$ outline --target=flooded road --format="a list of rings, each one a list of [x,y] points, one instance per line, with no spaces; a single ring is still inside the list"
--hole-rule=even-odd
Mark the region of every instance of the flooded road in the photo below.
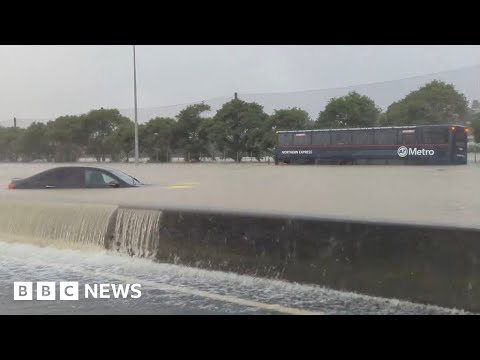
[[[139,164],[105,164],[133,175],[149,185],[141,188],[61,190],[6,190],[10,178],[30,176],[59,164],[0,164],[0,228],[0,304],[0,313],[39,314],[111,314],[115,313],[130,314],[455,314],[464,312],[392,299],[378,298],[331,290],[319,287],[197,269],[133,258],[107,252],[102,246],[109,218],[118,204],[140,207],[243,211],[317,217],[461,226],[480,228],[480,187],[475,184],[480,174],[480,166],[473,163],[463,166],[278,166],[263,164]],[[81,285],[95,283],[138,283],[142,285],[142,297],[138,299],[81,299],[75,302],[61,301],[13,301],[13,281],[77,281]],[[150,227],[155,226],[157,218],[152,216]],[[138,227],[139,234],[149,227]]]
[[[255,278],[228,273],[203,270],[174,265],[154,263],[148,260],[132,258],[98,250],[69,250],[0,241],[0,314],[205,314],[227,315],[232,314],[313,315],[374,314],[469,314],[459,310],[410,303],[410,302],[366,296],[347,292],[335,291],[316,286],[302,285],[280,281]],[[132,298],[88,299],[81,295],[77,301],[58,300],[54,301],[13,301],[13,285],[14,281],[50,281],[55,282],[68,281],[78,282],[81,287],[86,284],[129,284],[137,283],[141,285],[141,297],[136,299]]]
[[[117,163],[104,166],[122,170],[151,185],[142,188],[65,190],[6,190],[9,179],[16,177],[27,177],[59,164],[0,164],[0,202],[9,200],[77,202],[148,207],[175,207],[212,210],[228,209],[234,211],[244,210],[264,213],[291,214],[332,218],[460,226],[480,228],[480,188],[476,180],[480,178],[480,164],[473,163],[463,166],[282,166],[250,163],[240,164],[182,164],[140,164],[137,168],[134,164]]]

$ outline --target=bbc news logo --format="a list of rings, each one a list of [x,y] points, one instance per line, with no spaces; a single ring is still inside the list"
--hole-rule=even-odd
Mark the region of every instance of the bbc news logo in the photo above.
[[[59,300],[67,300],[74,301],[79,300],[80,290],[83,290],[84,299],[111,299],[127,298],[138,299],[143,295],[140,290],[141,284],[86,284],[82,287],[76,282],[59,282],[58,290]],[[25,301],[32,300],[57,300],[57,282],[14,282],[14,300],[21,300]],[[35,287],[36,292],[33,291]]]

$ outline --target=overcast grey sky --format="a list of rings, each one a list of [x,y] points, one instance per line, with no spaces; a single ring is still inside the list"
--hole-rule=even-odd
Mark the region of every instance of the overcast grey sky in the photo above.
[[[230,96],[236,91],[240,93],[262,93],[296,91],[337,87],[396,79],[480,64],[480,46],[242,46],[141,46],[137,47],[138,106],[142,108],[187,103],[217,97]],[[13,118],[51,118],[62,115],[82,113],[94,108],[104,107],[133,108],[132,45],[120,46],[2,46],[0,48],[0,122]]]

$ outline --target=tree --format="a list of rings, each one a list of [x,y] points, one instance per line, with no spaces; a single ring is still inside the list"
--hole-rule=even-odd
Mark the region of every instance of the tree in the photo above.
[[[82,120],[82,116],[61,116],[53,121],[49,121],[46,126],[46,134],[49,141],[49,145],[53,150],[53,157],[55,162],[72,162],[77,161],[84,151],[84,148],[82,139],[84,132]]]
[[[208,134],[204,131],[202,126],[206,119],[201,116],[204,112],[211,110],[210,106],[205,104],[195,104],[187,107],[180,112],[177,116],[177,121],[173,129],[173,145],[178,149],[184,152],[185,159],[199,161],[202,153],[205,154],[208,150]]]
[[[368,127],[375,126],[381,111],[375,104],[373,100],[356,92],[351,92],[347,95],[339,98],[332,98],[326,106],[324,111],[320,113],[315,125],[316,128],[331,128],[354,127]]]
[[[21,152],[21,140],[24,133],[25,129],[10,127],[5,128],[0,128],[0,160],[9,161],[17,161],[19,156]]]
[[[264,137],[264,130],[268,123],[268,115],[263,111],[263,107],[256,103],[250,103],[237,99],[235,99],[224,104],[217,112],[213,119],[211,129],[211,138],[214,142],[218,150],[225,151],[227,156],[236,160],[241,161],[243,154],[251,154],[259,160],[261,152]]]
[[[478,114],[476,114],[474,118],[473,118],[471,122],[471,126],[473,130],[474,140],[476,143],[480,143],[480,113]]]
[[[414,125],[433,124],[456,123],[463,123],[465,117],[468,113],[468,102],[465,96],[457,91],[454,86],[440,81],[435,80],[414,91],[410,92],[406,97],[401,100],[390,105],[383,119],[382,125]]]
[[[124,126],[128,128],[127,124],[131,122],[129,118],[122,116],[117,109],[103,109],[93,110],[82,116],[82,130],[83,134],[88,136],[87,143],[87,152],[95,156],[98,161],[105,161],[106,155],[114,152],[112,141],[107,138],[114,133],[119,126]]]
[[[302,109],[296,108],[286,109],[275,110],[273,114],[269,118],[269,123],[274,130],[295,130],[308,129],[313,125],[310,118],[308,113]]]
[[[106,136],[105,141],[105,148],[110,151],[110,157],[112,161],[117,161],[123,158],[128,162],[130,155],[134,152],[135,138],[135,124],[130,120],[128,119],[121,122],[118,127],[114,130],[112,134]]]
[[[175,125],[175,120],[171,118],[158,117],[151,120],[139,129],[139,138],[141,138],[142,150],[144,152],[148,155],[151,161],[158,161],[162,162],[169,161],[172,149],[173,135],[173,129]]]
[[[275,110],[273,114],[268,119],[263,130],[264,135],[262,145],[262,150],[272,150],[276,142],[276,132],[283,130],[293,130],[312,129],[314,124],[306,111],[298,108],[294,108],[290,109],[285,109]]]
[[[50,144],[50,140],[48,136],[47,124],[34,122],[23,132],[23,136],[21,137],[20,146],[24,161],[33,160],[44,160],[42,159],[50,160],[51,157],[53,157],[53,150]]]

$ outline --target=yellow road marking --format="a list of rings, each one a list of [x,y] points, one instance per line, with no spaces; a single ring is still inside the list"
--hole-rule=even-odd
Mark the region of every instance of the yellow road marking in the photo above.
[[[197,182],[180,182],[173,185],[165,187],[167,188],[170,189],[190,189],[194,187],[195,185],[199,185],[199,183]]]

